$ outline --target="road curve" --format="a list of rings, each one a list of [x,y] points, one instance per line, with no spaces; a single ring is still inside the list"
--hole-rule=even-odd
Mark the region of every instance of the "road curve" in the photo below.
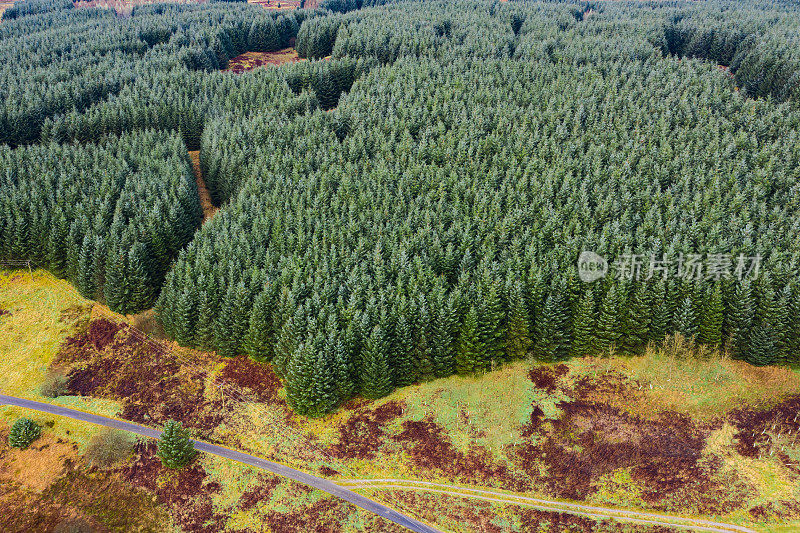
[[[418,490],[468,498],[532,507],[540,509],[588,516],[594,518],[611,518],[628,522],[720,533],[757,533],[755,530],[742,526],[697,518],[667,515],[653,512],[608,508],[554,500],[548,500],[519,495],[514,493],[472,488],[425,481],[398,479],[354,479],[352,480],[338,480],[340,485],[352,488]]]
[[[417,533],[445,533],[437,529],[325,479],[314,476],[278,463],[267,461],[251,455],[205,442],[194,440],[195,448],[200,451],[243,463],[310,486],[328,493],[382,517]],[[125,431],[156,439],[162,435],[160,431],[133,423],[84,412],[60,406],[0,394],[0,405],[7,405],[25,408]]]

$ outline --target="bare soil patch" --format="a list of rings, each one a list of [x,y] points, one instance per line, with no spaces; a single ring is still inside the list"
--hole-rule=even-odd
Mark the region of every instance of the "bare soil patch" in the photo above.
[[[209,191],[203,177],[199,157],[199,151],[189,151],[193,169],[196,180],[201,206],[203,213],[203,222],[205,223],[209,220],[218,212],[219,208],[213,205]]]
[[[230,60],[226,72],[241,73],[252,70],[256,68],[269,65],[276,66],[288,63],[302,61],[294,48],[288,48],[272,52],[247,52],[236,57]]]

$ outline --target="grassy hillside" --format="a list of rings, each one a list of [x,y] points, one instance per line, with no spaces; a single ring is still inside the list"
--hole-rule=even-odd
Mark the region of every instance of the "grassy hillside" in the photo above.
[[[414,385],[373,403],[356,399],[336,414],[318,420],[295,416],[286,404],[282,386],[267,365],[144,341],[121,317],[79,297],[68,284],[40,271],[5,273],[0,290],[0,326],[5,357],[0,361],[1,389],[20,396],[43,400],[40,387],[56,374],[64,377],[64,394],[44,400],[157,426],[169,418],[180,419],[200,436],[336,479],[406,478],[491,487],[547,497],[692,515],[713,516],[740,523],[757,523],[766,531],[775,531],[800,517],[795,503],[800,492],[793,418],[800,410],[798,373],[782,367],[755,367],[698,348],[680,339],[635,358],[584,358],[557,365],[512,364],[487,375],[442,379]],[[152,445],[141,445],[132,451],[126,471],[137,487],[152,492],[179,523],[186,523],[188,510],[204,504],[208,520],[234,532],[252,530],[254,524],[312,524],[308,509],[355,529],[374,519],[313,491],[211,458],[202,458],[193,471],[176,480],[159,472]],[[444,507],[453,497],[406,490],[367,489],[367,493],[399,508],[434,519],[425,508],[435,500],[440,524],[465,524],[458,530],[518,530],[531,520],[532,509],[466,501]],[[76,444],[73,453],[25,454],[48,465],[84,453],[97,429],[67,421],[38,418],[49,426],[47,437]],[[22,413],[17,409],[1,411],[6,424]],[[22,485],[27,476],[15,471]]]

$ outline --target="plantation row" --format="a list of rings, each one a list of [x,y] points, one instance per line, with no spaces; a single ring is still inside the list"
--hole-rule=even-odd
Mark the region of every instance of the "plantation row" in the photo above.
[[[104,297],[113,308],[130,313],[148,307],[160,290],[155,310],[167,333],[180,343],[270,362],[286,383],[288,400],[301,414],[322,415],[358,393],[373,399],[421,379],[489,370],[498,364],[530,355],[550,361],[616,349],[632,353],[677,331],[757,364],[797,361],[800,356],[800,289],[797,284],[800,192],[800,116],[793,87],[797,9],[783,4],[672,3],[534,4],[463,0],[455,2],[395,2],[378,8],[355,4],[273,17],[246,5],[156,6],[137,8],[128,23],[99,10],[85,14],[69,9],[17,18],[0,26],[0,53],[17,57],[31,71],[3,66],[20,79],[0,82],[3,91],[42,111],[25,123],[12,101],[4,115],[17,129],[3,139],[12,145],[41,140],[42,145],[3,149],[0,224],[2,257],[31,258],[74,281],[85,295]],[[607,278],[590,284],[577,280],[576,261],[585,249],[613,261],[631,253],[649,257],[727,254],[762,258],[760,277],[678,277],[627,282]],[[302,57],[329,58],[236,75],[217,72],[235,52],[284,46],[293,36]],[[219,213],[200,229],[196,202],[180,199],[195,192],[185,148],[199,148],[203,174]],[[129,253],[126,277],[137,296],[116,300],[110,282],[120,249]],[[19,45],[25,31],[45,46],[71,33],[80,36],[60,52]],[[86,95],[79,80],[97,79],[95,68],[108,72],[114,87]],[[63,258],[50,258],[51,242],[68,242]],[[60,80],[65,91],[45,90],[50,77]],[[47,230],[62,218],[67,238]],[[121,169],[93,179],[92,168]],[[141,136],[142,152],[124,149]],[[56,165],[64,156],[75,161],[68,170]],[[136,195],[126,196],[127,180],[137,183]],[[714,64],[729,64],[734,80]]]

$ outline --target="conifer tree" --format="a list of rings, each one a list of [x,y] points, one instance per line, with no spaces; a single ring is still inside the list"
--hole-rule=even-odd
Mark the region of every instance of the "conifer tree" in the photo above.
[[[592,354],[597,342],[594,337],[595,331],[595,324],[597,312],[595,308],[595,302],[593,290],[587,290],[579,302],[574,323],[573,338],[570,350],[571,355],[578,357]]]
[[[676,312],[676,330],[684,336],[688,338],[694,338],[698,332],[698,320],[694,302],[691,296],[686,295]]]
[[[530,331],[527,307],[524,298],[522,284],[519,282],[515,282],[510,285],[508,300],[509,300],[509,313],[505,333],[504,346],[507,360],[521,359],[527,357],[530,348],[532,343],[530,336]]]
[[[699,326],[699,334],[698,339],[702,342],[714,346],[720,345],[722,341],[722,334],[723,314],[724,310],[723,305],[722,292],[720,284],[716,284],[710,292],[704,299],[704,306],[701,320]]]
[[[378,324],[373,329],[367,341],[364,356],[362,382],[362,394],[368,399],[378,399],[392,392],[392,370],[389,366],[388,357],[388,342],[382,328]]]
[[[458,349],[455,360],[456,372],[461,375],[472,373],[478,368],[479,361],[483,360],[483,347],[479,336],[477,311],[474,306],[470,306],[465,318],[460,332]]]
[[[320,416],[334,411],[338,406],[340,402],[339,392],[337,383],[338,375],[335,354],[331,351],[323,349],[319,349],[316,353],[314,370],[312,384],[312,402],[311,413],[316,416]]]
[[[158,443],[157,455],[161,460],[164,467],[171,469],[180,469],[188,465],[194,458],[197,454],[189,434],[189,431],[183,428],[181,423],[173,420],[168,420],[164,425],[163,431]]]
[[[655,343],[662,343],[667,335],[672,321],[672,310],[668,301],[666,284],[663,279],[659,279],[655,284],[652,300],[652,315],[649,340]]]
[[[455,298],[451,295],[446,302],[441,302],[439,306],[439,312],[433,325],[432,355],[435,372],[436,377],[446,377],[455,373],[455,366],[456,358],[455,354],[456,312]]]
[[[306,342],[299,345],[290,356],[287,364],[285,376],[285,386],[287,402],[297,414],[306,415],[312,412],[315,406],[315,400],[313,393],[316,359],[312,342]]]
[[[485,288],[478,315],[478,335],[483,349],[475,369],[477,371],[487,371],[503,361],[505,353],[503,343],[505,337],[503,319],[503,314],[500,297],[496,283],[492,282]]]
[[[396,329],[396,353],[393,362],[395,366],[394,371],[395,380],[394,385],[400,387],[409,385],[415,381],[416,374],[414,356],[414,348],[411,328],[408,323],[405,315],[401,314],[397,320]]]
[[[744,359],[752,365],[761,366],[773,364],[777,362],[778,358],[776,347],[777,341],[774,329],[769,324],[758,324],[753,328],[751,338],[747,348],[744,354]]]
[[[268,361],[272,359],[274,344],[274,336],[272,328],[272,323],[273,301],[272,294],[268,289],[264,289],[256,298],[253,305],[253,310],[250,316],[248,329],[243,344],[244,350],[251,358],[261,361]]]
[[[751,330],[753,326],[753,304],[750,283],[747,279],[737,285],[730,306],[731,323],[730,337],[728,341],[729,346],[734,356],[738,358],[744,358],[748,348]]]
[[[23,417],[15,421],[10,430],[8,440],[10,446],[16,448],[25,449],[33,442],[41,436],[41,427],[35,422],[29,418]]]
[[[631,354],[636,354],[645,346],[649,338],[651,322],[649,288],[646,283],[639,283],[632,291],[625,309],[623,319],[623,335],[621,341],[621,346],[624,352]]]
[[[537,339],[535,355],[538,359],[545,361],[559,361],[565,359],[569,354],[571,342],[570,321],[568,310],[564,297],[564,287],[562,283],[548,295],[540,319],[537,323],[537,330],[536,335]]]
[[[619,342],[621,334],[620,322],[621,312],[621,298],[617,285],[612,285],[603,298],[597,323],[595,351],[601,353],[607,353],[613,346],[617,346]]]

